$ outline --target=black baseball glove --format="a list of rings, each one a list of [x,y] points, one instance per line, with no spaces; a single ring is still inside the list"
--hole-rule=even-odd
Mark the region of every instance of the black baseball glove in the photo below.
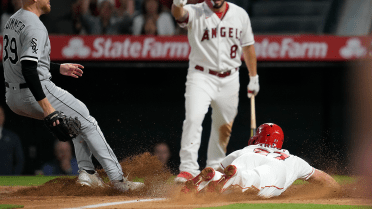
[[[79,135],[81,131],[81,123],[78,119],[76,116],[76,118],[68,117],[61,112],[60,111],[56,111],[48,115],[45,119],[44,117],[44,121],[46,125],[51,131],[56,138],[58,138],[58,140],[66,142],[67,141],[71,140]],[[55,121],[56,126],[52,126]],[[57,119],[59,122],[59,124],[56,123]]]

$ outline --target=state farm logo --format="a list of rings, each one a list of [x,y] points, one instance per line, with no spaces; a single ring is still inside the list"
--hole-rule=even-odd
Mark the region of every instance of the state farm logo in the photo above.
[[[188,42],[170,42],[168,41],[164,42],[160,42],[153,38],[145,38],[144,40],[127,38],[122,41],[114,41],[110,38],[99,37],[94,40],[93,45],[92,58],[97,58],[137,58],[187,58],[189,54],[190,48]]]
[[[256,41],[255,45],[256,53],[258,58],[279,58],[302,59],[313,59],[326,58],[328,51],[328,44],[325,42],[316,42],[302,41],[298,42],[291,38],[285,38],[280,41],[271,41],[265,37],[260,43]]]
[[[68,46],[67,46],[62,49],[62,53],[64,57],[68,58],[72,58],[76,56],[80,58],[85,58],[89,56],[91,51],[89,47],[85,46],[84,45],[84,40],[81,38],[73,38],[71,39],[70,40]]]
[[[130,38],[120,39],[108,37],[97,37],[92,42],[88,41],[85,44],[83,38],[71,38],[67,46],[63,47],[62,52],[63,57],[68,58],[93,58],[116,59],[127,58],[134,59],[132,58],[153,59],[162,59],[166,58],[170,59],[174,58],[179,59],[184,59],[188,57],[190,50],[190,44],[186,41],[179,42],[173,41],[168,41],[161,42],[152,37],[143,39],[128,37]]]
[[[367,51],[367,49],[363,46],[361,41],[357,38],[351,38],[346,42],[346,46],[342,47],[340,50],[340,54],[343,58],[347,59],[354,58],[360,58],[366,55]]]

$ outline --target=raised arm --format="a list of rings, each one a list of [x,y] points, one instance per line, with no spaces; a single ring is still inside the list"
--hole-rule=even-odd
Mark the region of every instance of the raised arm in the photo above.
[[[181,21],[185,20],[187,17],[187,9],[186,11],[183,7],[185,4],[186,6],[187,0],[173,0],[172,9],[171,7],[171,12],[173,16],[176,20]]]
[[[338,190],[341,188],[339,184],[329,175],[321,170],[315,169],[315,171],[313,175],[307,180],[308,182],[316,184],[320,184],[320,185],[333,188]]]

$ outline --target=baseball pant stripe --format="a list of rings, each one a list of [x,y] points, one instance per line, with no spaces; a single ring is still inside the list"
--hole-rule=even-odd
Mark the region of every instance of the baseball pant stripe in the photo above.
[[[107,151],[111,157],[111,160],[116,163],[115,164],[118,169],[118,173],[121,175],[123,175],[119,172],[122,170],[120,165],[117,159],[117,158],[112,155],[113,153],[111,152],[109,147],[102,133],[95,124],[90,121],[90,120],[85,117],[79,112],[70,106],[68,105],[56,96],[50,91],[46,85],[45,84],[45,88],[49,93],[51,95],[57,100],[73,111],[79,115],[89,123],[93,125],[101,138],[102,142],[105,144]],[[51,81],[50,83],[52,83]]]

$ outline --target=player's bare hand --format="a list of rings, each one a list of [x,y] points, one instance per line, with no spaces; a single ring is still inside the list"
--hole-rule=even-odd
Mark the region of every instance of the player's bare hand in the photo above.
[[[173,0],[173,4],[178,7],[182,7],[186,5],[187,4],[187,0]]]
[[[77,78],[81,77],[83,73],[82,69],[85,67],[79,64],[78,64],[64,63],[66,64],[61,64],[60,68],[60,72],[62,75],[69,76],[76,78]]]
[[[259,84],[259,80],[258,75],[254,76],[250,76],[250,81],[247,87],[248,93],[248,97],[251,98],[253,94],[254,95],[256,96],[258,93],[260,88]]]

